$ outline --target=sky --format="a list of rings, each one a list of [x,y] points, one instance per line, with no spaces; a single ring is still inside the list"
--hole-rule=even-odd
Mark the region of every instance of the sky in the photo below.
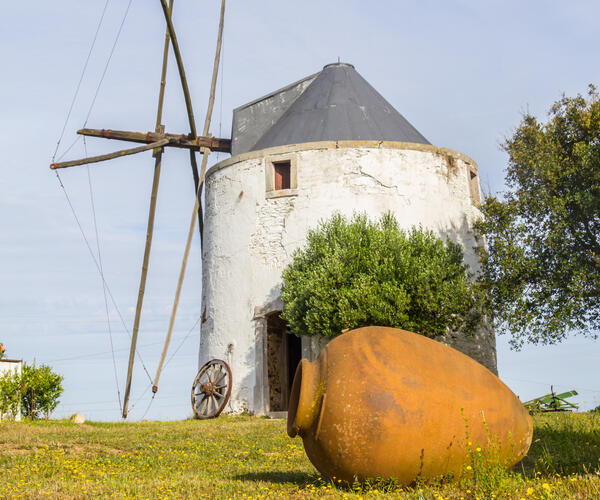
[[[76,411],[93,420],[118,420],[143,254],[153,169],[151,153],[60,171],[60,179],[48,168],[60,138],[57,158],[72,159],[111,152],[130,145],[101,139],[76,140],[76,130],[83,127],[146,131],[154,129],[165,27],[159,0],[66,0],[60,1],[7,2],[0,20],[0,58],[2,62],[0,124],[0,341],[6,346],[6,357],[47,364],[64,376],[64,392],[54,417],[67,417]],[[543,118],[561,94],[585,93],[588,83],[600,84],[598,53],[600,3],[593,1],[482,1],[334,0],[324,1],[227,0],[222,60],[211,130],[214,136],[230,137],[232,109],[315,72],[339,58],[350,63],[433,144],[460,151],[478,162],[484,193],[502,193],[507,159],[499,144],[518,126],[523,111]],[[193,202],[193,184],[187,152],[169,149],[163,157],[154,239],[140,331],[139,352],[144,364],[135,363],[129,419],[183,419],[191,416],[190,389],[198,368],[201,268],[199,240],[194,240],[169,354],[156,398],[151,402],[149,389],[166,333]],[[600,406],[600,342],[575,336],[557,346],[528,346],[518,352],[510,350],[506,334],[497,336],[499,377],[524,401],[557,390],[577,389],[582,410]],[[198,128],[204,121],[221,2],[176,0],[173,18],[185,64]],[[168,69],[164,122],[168,132],[189,133],[185,107],[173,56]],[[77,95],[76,90],[104,7],[106,12]],[[101,279],[97,270],[98,251],[111,296],[106,307]],[[228,157],[213,153],[209,165]]]

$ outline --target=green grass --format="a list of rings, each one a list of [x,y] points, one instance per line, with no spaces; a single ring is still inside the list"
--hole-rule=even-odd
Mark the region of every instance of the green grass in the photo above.
[[[534,442],[526,459],[509,472],[487,464],[474,452],[472,477],[454,483],[442,481],[402,489],[390,482],[378,481],[346,488],[322,479],[306,458],[300,439],[289,439],[285,432],[285,422],[244,416],[224,417],[210,421],[72,424],[67,421],[0,423],[0,498],[77,498],[98,497],[143,498],[397,498],[437,499],[540,498],[549,499],[600,498],[600,414],[543,414],[535,417]]]

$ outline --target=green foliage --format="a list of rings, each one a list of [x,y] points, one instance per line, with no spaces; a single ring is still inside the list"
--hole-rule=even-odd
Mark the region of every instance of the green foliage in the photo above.
[[[47,420],[59,402],[59,398],[63,391],[62,385],[63,377],[53,372],[49,366],[45,365],[36,366],[24,363],[20,374],[14,370],[0,377],[0,412],[4,413],[9,412],[15,415],[20,408],[23,416],[32,419],[39,419],[43,414]]]
[[[20,384],[21,376],[16,370],[12,370],[0,375],[0,418],[13,418],[18,414],[21,403],[20,390]]]
[[[577,331],[595,338],[600,322],[600,99],[595,88],[590,86],[587,99],[580,95],[575,98],[562,97],[551,109],[547,123],[541,123],[529,114],[524,115],[521,124],[503,146],[510,158],[505,180],[509,188],[502,201],[491,195],[482,206],[485,218],[479,225],[479,230],[487,236],[488,252],[482,252],[483,268],[481,282],[489,300],[490,311],[496,327],[511,334],[513,346],[518,348],[526,341],[534,343],[555,343],[565,338],[569,331]]]
[[[345,329],[371,325],[398,327],[433,338],[450,330],[471,332],[479,320],[478,295],[471,284],[461,248],[449,240],[443,241],[430,231],[416,229],[406,232],[400,229],[394,217],[389,213],[373,223],[364,215],[356,215],[349,221],[339,213],[308,233],[306,248],[296,251],[292,262],[283,273],[282,299],[284,303],[283,317],[295,335],[322,335],[333,338]]]

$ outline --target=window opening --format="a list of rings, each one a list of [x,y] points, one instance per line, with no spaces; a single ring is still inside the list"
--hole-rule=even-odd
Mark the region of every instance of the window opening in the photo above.
[[[288,161],[277,162],[273,164],[275,180],[274,184],[275,186],[275,190],[282,190],[291,188],[291,163],[288,159]]]

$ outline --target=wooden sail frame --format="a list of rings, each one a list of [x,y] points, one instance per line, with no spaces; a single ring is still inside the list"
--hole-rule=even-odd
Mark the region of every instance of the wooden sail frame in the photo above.
[[[121,150],[108,154],[51,164],[50,169],[58,169],[100,162],[138,153],[152,149],[155,163],[152,189],[148,219],[146,240],[128,364],[128,369],[122,413],[123,419],[127,418],[134,360],[135,356],[150,253],[152,242],[156,204],[162,161],[162,155],[164,147],[188,148],[196,195],[193,215],[185,250],[167,335],[152,388],[155,394],[170,341],[193,234],[197,217],[201,244],[203,239],[203,221],[201,203],[201,192],[206,170],[208,157],[211,151],[231,152],[231,143],[230,139],[214,138],[208,134],[214,105],[216,84],[220,58],[226,0],[221,0],[220,18],[216,50],[213,68],[208,106],[202,136],[197,135],[195,120],[188,84],[182,57],[172,20],[172,12],[174,0],[160,0],[166,24],[166,29],[155,132],[116,131],[105,129],[81,129],[77,133],[81,135],[145,144],[142,146]],[[190,130],[190,134],[166,134],[161,124],[169,49],[170,45],[174,53],[184,97]],[[195,154],[199,151],[203,156],[201,169],[199,173]]]

